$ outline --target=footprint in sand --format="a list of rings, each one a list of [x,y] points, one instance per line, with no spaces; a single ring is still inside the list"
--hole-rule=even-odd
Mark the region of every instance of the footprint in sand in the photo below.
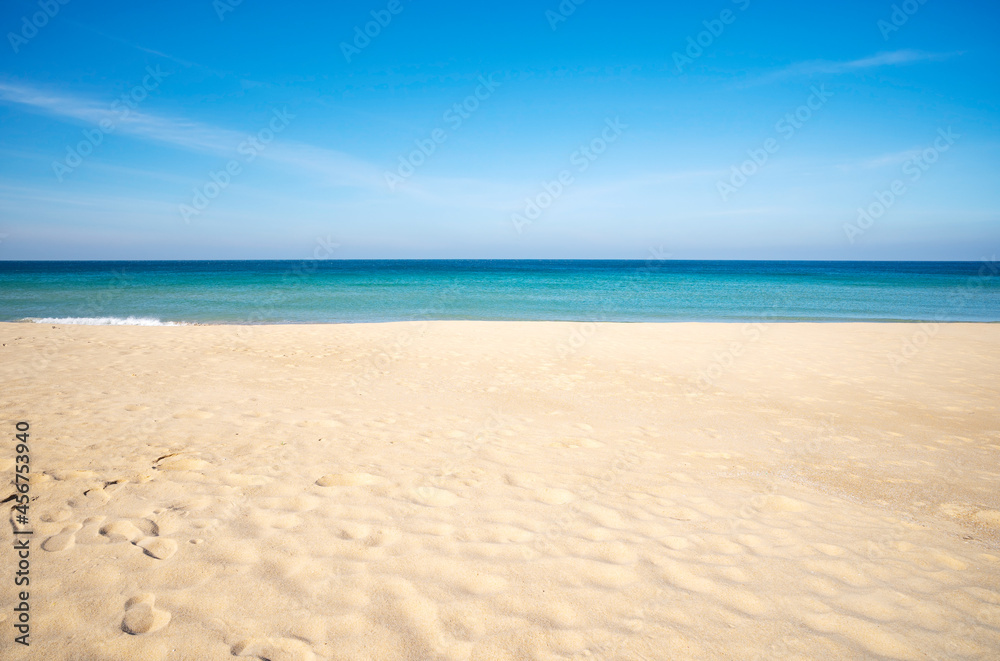
[[[107,538],[99,534],[99,526],[106,518],[104,515],[86,518],[83,522],[83,527],[76,533],[75,537],[76,543],[83,544],[105,544],[110,542]]]
[[[63,529],[63,531],[49,538],[42,543],[42,549],[51,552],[58,552],[66,550],[73,547],[75,543],[75,533],[82,528],[82,524],[72,524]]]
[[[70,500],[68,504],[73,508],[84,509],[96,508],[109,502],[110,497],[103,487],[101,488],[96,488],[86,491],[81,495]]]
[[[212,465],[208,462],[190,455],[184,455],[177,453],[162,456],[154,462],[153,468],[162,471],[194,471],[204,469]]]
[[[176,553],[178,546],[175,540],[159,537],[156,524],[148,521],[143,521],[150,534],[126,519],[107,524],[100,529],[100,534],[106,537],[113,542],[127,541],[142,549],[148,555],[157,559],[166,560]]]
[[[141,530],[129,521],[122,520],[107,524],[100,529],[100,533],[106,537],[112,542],[127,541],[133,543],[145,536]]]
[[[238,644],[231,649],[234,656],[251,657],[268,661],[314,661],[315,655],[306,643],[299,640],[283,638],[278,639],[269,638],[265,639],[249,639]]]
[[[68,519],[73,512],[67,508],[61,508],[59,509],[43,513],[40,517],[41,521],[52,522],[59,522]]]
[[[350,521],[339,524],[339,535],[342,539],[353,540],[361,539],[367,537],[371,531],[371,527],[366,524]]]
[[[147,537],[136,542],[136,546],[143,549],[146,554],[154,558],[164,560],[172,557],[177,550],[177,542],[171,539],[155,537]]]
[[[154,607],[155,595],[147,593],[133,598],[126,602],[124,616],[121,627],[126,633],[136,635],[154,632],[166,626],[171,618],[171,613]]]

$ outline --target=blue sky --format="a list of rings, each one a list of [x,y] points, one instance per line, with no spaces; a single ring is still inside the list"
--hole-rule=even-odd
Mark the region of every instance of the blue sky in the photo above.
[[[291,4],[246,0],[152,2],[10,1],[0,11],[0,259],[308,258],[329,242],[340,244],[332,256],[348,258],[648,258],[652,252],[677,258],[822,259],[970,259],[992,256],[1000,249],[999,9],[995,3],[926,1],[813,3],[753,0],[675,3],[551,0],[490,5],[409,0]]]

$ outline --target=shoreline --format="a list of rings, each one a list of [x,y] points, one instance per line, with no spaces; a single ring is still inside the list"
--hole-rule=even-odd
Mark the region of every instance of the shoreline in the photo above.
[[[31,318],[11,321],[0,321],[0,324],[26,324],[64,326],[113,327],[210,327],[337,326],[399,324],[412,323],[466,323],[591,324],[614,325],[686,325],[695,324],[718,325],[750,324],[773,325],[828,325],[832,324],[855,325],[989,325],[1000,324],[1000,320],[895,320],[839,319],[819,320],[815,319],[787,320],[760,319],[718,320],[713,321],[695,320],[634,321],[626,320],[564,319],[444,319],[440,318],[420,319],[398,319],[382,321],[364,321],[296,322],[282,321],[263,323],[208,322],[159,320],[154,324],[132,323],[68,323],[64,321],[41,321]]]

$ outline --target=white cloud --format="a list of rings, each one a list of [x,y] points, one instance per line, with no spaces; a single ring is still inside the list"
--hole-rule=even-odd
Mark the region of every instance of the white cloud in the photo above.
[[[237,147],[250,136],[244,133],[188,120],[160,116],[129,109],[126,114],[124,106],[113,107],[111,103],[101,104],[89,99],[49,92],[0,80],[0,101],[29,107],[35,111],[62,120],[68,120],[96,127],[106,120],[113,123],[115,132],[185,150],[215,154],[229,158],[235,157]],[[286,141],[276,141],[258,153],[262,159],[307,171],[329,184],[383,190],[385,186],[381,171],[369,163],[339,151]],[[262,124],[262,128],[266,128],[269,117]]]
[[[836,75],[887,66],[897,66],[926,61],[941,61],[958,53],[941,54],[905,49],[896,51],[880,53],[867,57],[846,61],[813,60],[793,64],[750,81],[746,84],[761,84],[788,78],[821,74]]]
[[[872,169],[896,165],[900,165],[908,160],[915,158],[921,154],[922,150],[917,148],[884,155],[864,161],[861,165],[863,169]]]

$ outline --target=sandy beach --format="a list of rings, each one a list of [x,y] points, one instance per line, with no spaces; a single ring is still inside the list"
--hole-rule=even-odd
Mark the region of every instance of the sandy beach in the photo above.
[[[0,323],[4,498],[14,494],[15,422],[31,427],[31,647],[15,644],[13,523],[0,531],[0,658],[49,660],[398,659],[994,659],[1000,647],[1000,324],[591,324],[540,322],[417,322],[310,326],[90,327]]]

